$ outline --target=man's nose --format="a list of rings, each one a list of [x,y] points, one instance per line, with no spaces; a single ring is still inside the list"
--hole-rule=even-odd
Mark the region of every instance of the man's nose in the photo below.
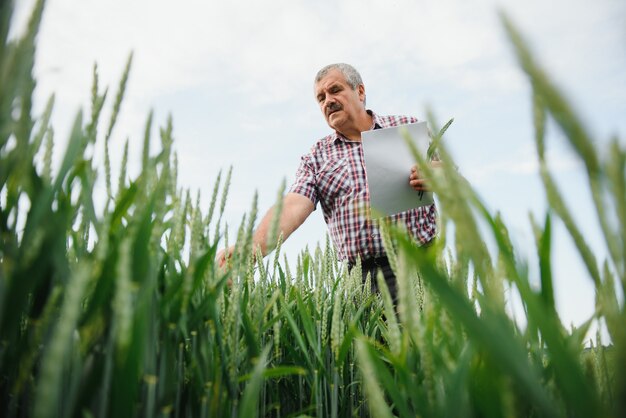
[[[335,98],[331,97],[327,97],[324,102],[324,107],[325,111],[326,111],[334,105],[336,104],[336,102]]]

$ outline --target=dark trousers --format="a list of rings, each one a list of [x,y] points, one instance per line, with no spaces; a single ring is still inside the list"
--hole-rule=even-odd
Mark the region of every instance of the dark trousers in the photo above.
[[[379,292],[377,279],[378,271],[381,271],[383,275],[391,296],[393,302],[397,307],[397,282],[396,277],[390,265],[387,256],[373,258],[361,261],[362,276],[364,284],[369,273],[370,275],[372,292]],[[349,267],[350,271],[355,265],[350,262]]]

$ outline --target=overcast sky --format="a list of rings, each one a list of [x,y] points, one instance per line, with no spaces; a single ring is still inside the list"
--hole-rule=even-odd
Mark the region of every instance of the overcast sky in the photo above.
[[[79,108],[88,109],[93,64],[97,61],[102,84],[114,92],[129,52],[134,52],[134,63],[121,116],[111,144],[117,168],[125,138],[131,141],[131,175],[137,171],[145,121],[151,108],[155,111],[154,147],[158,144],[157,129],[172,114],[179,165],[179,184],[195,193],[200,189],[205,209],[218,171],[234,167],[226,218],[233,229],[249,208],[256,189],[262,212],[273,203],[282,178],[291,183],[301,155],[329,131],[312,96],[313,77],[318,69],[331,62],[349,62],[361,71],[365,84],[369,107],[381,114],[409,114],[425,119],[425,105],[431,105],[440,121],[456,118],[445,139],[460,169],[493,210],[501,210],[523,257],[533,259],[533,240],[528,221],[529,210],[542,220],[545,210],[543,191],[538,179],[530,113],[529,85],[517,66],[496,11],[503,9],[520,28],[540,62],[574,105],[601,147],[612,134],[626,139],[626,5],[620,0],[443,1],[379,0],[312,1],[296,0],[241,1],[81,0],[48,0],[39,38],[36,66],[37,81],[36,106],[40,110],[52,91],[56,93],[54,120],[58,143],[55,155],[58,159],[72,119]],[[579,324],[590,316],[594,303],[591,282],[557,221],[554,255],[558,309],[565,323]],[[548,147],[551,162],[593,248],[603,251],[580,162],[575,159],[557,130],[550,127]],[[284,247],[291,259],[305,246],[324,241],[326,226],[318,209]],[[32,1],[20,1],[15,18],[22,23]]]

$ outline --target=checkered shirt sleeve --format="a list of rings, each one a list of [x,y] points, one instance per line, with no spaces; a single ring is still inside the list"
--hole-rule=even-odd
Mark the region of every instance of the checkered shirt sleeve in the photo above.
[[[309,155],[302,156],[300,164],[296,172],[295,180],[288,191],[292,193],[300,194],[310,199],[317,208],[318,198],[316,188],[314,169],[311,163]]]

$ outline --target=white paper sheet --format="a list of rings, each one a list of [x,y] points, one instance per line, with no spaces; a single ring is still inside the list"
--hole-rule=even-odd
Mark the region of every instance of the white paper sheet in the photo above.
[[[374,130],[362,132],[362,144],[365,162],[365,166],[370,196],[370,201],[374,216],[376,212],[386,216],[433,203],[432,192],[417,192],[409,184],[409,179],[411,168],[416,163],[410,150],[405,141],[402,130],[407,130],[417,148],[425,157],[430,143],[430,138],[426,121],[401,126]]]

